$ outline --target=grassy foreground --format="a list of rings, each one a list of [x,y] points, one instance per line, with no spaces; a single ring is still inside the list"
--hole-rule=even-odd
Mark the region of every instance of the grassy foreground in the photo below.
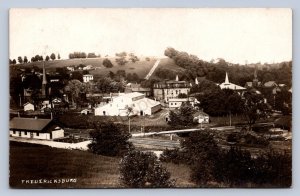
[[[122,188],[119,179],[119,166],[120,158],[97,155],[83,151],[59,149],[41,145],[15,142],[10,142],[10,176],[9,183],[12,188]],[[171,174],[171,178],[176,180],[176,187],[194,187],[195,185],[189,181],[189,177],[190,171],[188,167],[184,165],[178,165],[171,163],[163,163],[163,164]],[[63,180],[67,181],[69,178],[72,182],[58,182]],[[46,183],[34,183],[40,180]],[[48,183],[51,179],[53,183]],[[29,180],[27,182],[21,180]],[[37,180],[31,182],[30,180]]]
[[[119,182],[119,174],[118,170],[119,158],[102,156],[82,151],[60,149],[39,145],[23,143],[10,142],[10,176],[9,183],[12,188],[94,188],[98,187],[99,188],[120,187]],[[22,180],[41,180],[54,180],[71,179],[76,179],[76,183],[72,182],[64,183],[22,183]]]

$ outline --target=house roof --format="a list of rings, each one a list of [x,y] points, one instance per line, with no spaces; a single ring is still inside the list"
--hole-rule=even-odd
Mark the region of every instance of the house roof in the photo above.
[[[28,118],[24,118],[14,117],[10,122],[10,129],[28,130],[37,131],[41,131],[53,120],[51,119],[42,119]]]
[[[277,86],[276,82],[274,81],[269,81],[264,84],[265,87],[270,87]]]
[[[246,88],[240,86],[232,83],[223,83],[219,85],[221,89],[225,89],[240,90],[245,90]]]
[[[24,106],[25,106],[29,104],[34,105],[32,103],[28,102],[23,105]]]
[[[196,117],[201,115],[202,116],[210,116],[208,114],[202,111],[198,111],[194,113],[193,116]]]

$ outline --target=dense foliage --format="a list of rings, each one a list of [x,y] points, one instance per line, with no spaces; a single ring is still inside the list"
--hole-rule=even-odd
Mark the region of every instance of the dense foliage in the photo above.
[[[106,122],[101,122],[99,123],[95,123],[94,126],[95,130],[91,131],[90,134],[91,139],[92,137],[92,141],[88,146],[89,150],[94,153],[97,154],[108,156],[117,156],[122,155],[128,151],[129,149],[133,148],[133,145],[127,140],[132,136],[128,133],[127,129],[125,129],[114,124],[109,122],[105,123]]]
[[[126,187],[135,188],[168,188],[174,186],[174,180],[170,180],[170,174],[160,163],[157,158],[153,153],[149,152],[134,151],[130,151],[122,158],[120,165],[120,176],[121,181]]]
[[[191,180],[200,186],[208,187],[206,186],[212,182],[218,182],[230,187],[246,187],[250,186],[257,187],[290,187],[292,174],[291,171],[292,163],[291,154],[281,154],[270,151],[266,153],[257,155],[257,157],[252,157],[249,151],[243,150],[237,147],[232,146],[229,151],[224,151],[218,147],[212,134],[207,131],[204,131],[191,133],[189,137],[182,141],[181,145],[182,149],[168,150],[164,151],[161,157],[161,161],[185,164],[189,165],[191,169]]]

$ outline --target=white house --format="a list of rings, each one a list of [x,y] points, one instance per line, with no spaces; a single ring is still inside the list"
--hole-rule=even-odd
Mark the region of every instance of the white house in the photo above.
[[[58,126],[53,123],[52,119],[46,119],[28,118],[24,118],[14,117],[10,122],[10,136],[13,137],[18,137],[36,139],[50,140],[64,137],[64,130]]]
[[[92,80],[93,80],[93,75],[89,74],[85,74],[87,75],[83,75],[83,82],[87,83],[88,82]]]
[[[93,66],[92,65],[88,65],[84,67],[83,66],[83,70],[89,70],[93,69]]]
[[[23,105],[24,109],[24,111],[34,111],[35,109],[33,104],[29,102],[28,102]]]
[[[194,122],[198,122],[199,124],[202,123],[209,123],[209,115],[204,112],[200,111],[197,111],[197,112],[193,114],[194,120]]]
[[[172,109],[179,108],[183,103],[187,103],[187,102],[191,104],[192,107],[195,107],[195,103],[196,104],[200,102],[196,99],[197,98],[191,97],[187,98],[170,98],[168,104],[169,108]]]
[[[134,93],[130,93],[122,95],[112,98],[112,101],[105,105],[95,108],[95,115],[98,116],[125,116],[130,115],[128,116],[137,115],[151,115],[161,109],[161,104],[158,102],[154,100],[146,98],[144,94],[135,92]],[[129,112],[128,108],[132,108],[132,111]]]
[[[75,70],[73,66],[69,66],[68,65],[67,70],[72,71],[74,71]]]

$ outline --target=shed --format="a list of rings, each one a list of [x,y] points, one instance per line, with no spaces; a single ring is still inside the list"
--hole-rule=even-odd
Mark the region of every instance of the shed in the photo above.
[[[50,140],[59,138],[64,137],[64,130],[55,124],[52,119],[46,119],[30,118],[26,118],[14,117],[10,122],[10,136],[15,137],[27,138],[36,139]]]

